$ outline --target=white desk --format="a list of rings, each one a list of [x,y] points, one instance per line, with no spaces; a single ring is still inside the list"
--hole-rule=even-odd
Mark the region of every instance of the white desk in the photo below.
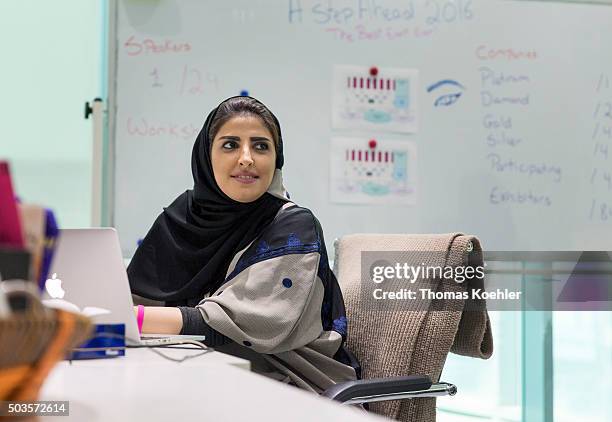
[[[89,421],[128,421],[132,420],[161,421],[205,420],[214,422],[247,420],[252,421],[348,421],[355,422],[384,420],[353,408],[346,407],[248,371],[249,362],[217,352],[210,353],[179,363],[168,361],[146,349],[128,349],[126,357],[111,359],[63,362],[57,365],[50,374],[41,391],[40,400],[69,400],[70,416],[61,420]],[[197,351],[163,350],[176,357]],[[57,421],[58,417],[41,417],[40,419]]]
[[[57,366],[74,367],[82,368],[85,367],[102,367],[106,368],[123,367],[127,366],[132,367],[156,367],[160,365],[170,364],[179,365],[190,367],[199,367],[205,365],[230,365],[250,371],[251,368],[250,361],[224,353],[213,351],[202,355],[203,349],[188,345],[182,345],[175,347],[167,347],[154,349],[168,356],[176,358],[180,358],[186,356],[193,356],[193,358],[188,359],[180,363],[170,361],[164,358],[153,351],[146,348],[130,348],[126,350],[126,356],[106,359],[97,359],[73,361],[71,363],[67,361],[60,362]]]

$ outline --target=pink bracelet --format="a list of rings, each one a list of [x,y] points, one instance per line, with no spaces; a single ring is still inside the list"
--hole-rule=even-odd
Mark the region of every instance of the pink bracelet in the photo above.
[[[137,314],[137,320],[138,332],[140,333],[142,332],[142,328],[144,317],[144,309],[145,309],[143,305],[138,305]]]

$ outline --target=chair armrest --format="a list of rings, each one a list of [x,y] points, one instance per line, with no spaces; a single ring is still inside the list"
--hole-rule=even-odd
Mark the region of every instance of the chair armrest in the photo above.
[[[404,376],[398,377],[379,378],[353,381],[337,384],[329,388],[322,393],[323,396],[345,404],[357,404],[400,399],[423,397],[431,397],[457,394],[455,385],[441,382],[433,384],[428,376]]]

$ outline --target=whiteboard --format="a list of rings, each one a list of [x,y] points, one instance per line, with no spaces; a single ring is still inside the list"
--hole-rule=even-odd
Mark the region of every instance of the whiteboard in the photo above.
[[[118,0],[110,4],[109,133],[114,180],[109,210],[120,236],[124,255],[130,257],[162,208],[192,185],[190,158],[192,144],[209,111],[221,101],[246,89],[270,108],[281,122],[285,148],[284,182],[294,201],[312,210],[322,223],[328,248],[336,237],[355,232],[417,233],[461,231],[479,236],[486,250],[553,250],[612,249],[612,156],[612,56],[612,7],[602,5],[498,0],[312,0],[203,2],[194,0],[161,0],[153,2]],[[334,204],[329,187],[331,139],[337,137],[382,138],[416,144],[416,198],[413,204]],[[376,129],[332,129],[333,74],[336,65],[416,69],[420,79],[414,100],[418,102],[418,130],[413,133],[377,133]],[[434,105],[441,94],[427,89],[444,80],[458,81],[463,88],[460,98],[450,106]]]

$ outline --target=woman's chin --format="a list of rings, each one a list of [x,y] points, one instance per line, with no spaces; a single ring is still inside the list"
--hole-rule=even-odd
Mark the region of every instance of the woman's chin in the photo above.
[[[229,197],[235,201],[242,203],[248,203],[253,202],[260,198],[265,192],[258,193],[250,192],[233,192],[232,194],[228,194]]]

